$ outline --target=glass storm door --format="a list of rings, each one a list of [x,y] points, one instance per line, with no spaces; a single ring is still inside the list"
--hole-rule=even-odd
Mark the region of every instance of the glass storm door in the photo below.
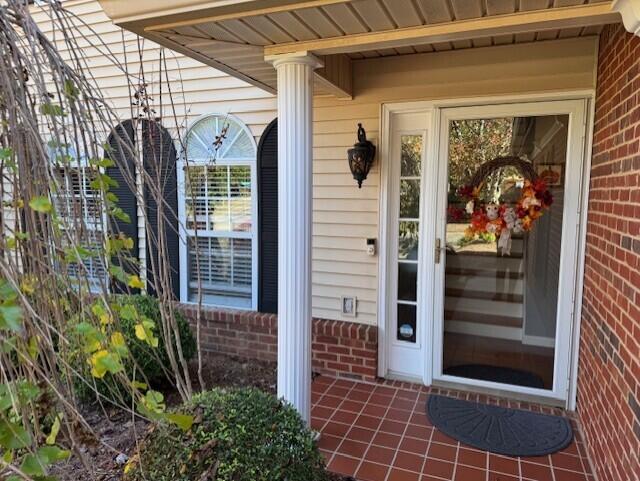
[[[443,109],[440,118],[437,218],[433,243],[435,268],[433,376],[437,380],[567,399],[575,281],[584,130],[584,101],[559,101]]]

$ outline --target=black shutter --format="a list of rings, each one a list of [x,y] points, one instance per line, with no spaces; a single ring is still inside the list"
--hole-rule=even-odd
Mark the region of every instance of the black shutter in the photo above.
[[[178,300],[180,293],[178,215],[177,180],[176,164],[177,154],[172,137],[165,127],[154,121],[143,120],[142,125],[143,153],[143,163],[146,174],[144,194],[148,224],[147,235],[147,290],[151,295],[155,295],[154,283],[154,273],[159,265],[159,256],[165,255],[169,261],[171,286],[174,297]],[[160,252],[158,248],[158,233],[159,221],[164,221],[164,238],[165,248]],[[158,219],[158,206],[153,191],[160,191],[165,202],[162,209],[162,219]]]
[[[127,257],[131,257],[130,261],[125,260],[122,255],[112,259],[113,264],[122,268],[129,273],[138,273],[138,260],[137,202],[135,193],[126,182],[125,178],[135,178],[136,166],[135,157],[135,128],[133,120],[126,120],[115,127],[107,140],[107,147],[105,151],[105,157],[114,161],[115,165],[107,168],[105,173],[117,182],[119,186],[111,188],[111,192],[118,196],[117,206],[127,214],[130,219],[129,223],[109,217],[108,222],[108,229],[112,236],[122,233],[133,240],[133,248],[127,253]],[[112,290],[117,293],[137,291],[128,287],[112,279]]]
[[[277,313],[278,295],[278,140],[277,119],[274,119],[266,128],[259,142],[257,156],[258,204],[258,307],[260,312]]]

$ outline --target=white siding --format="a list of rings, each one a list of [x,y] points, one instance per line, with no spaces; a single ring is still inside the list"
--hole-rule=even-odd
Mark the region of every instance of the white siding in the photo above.
[[[313,260],[313,313],[317,318],[340,319],[340,295],[355,295],[358,299],[358,318],[344,318],[374,325],[377,319],[378,256],[372,258],[365,253],[366,237],[378,238],[380,178],[379,158],[360,190],[350,175],[345,153],[356,140],[357,123],[362,122],[370,139],[378,144],[381,104],[385,102],[521,93],[569,89],[594,88],[595,41],[593,37],[560,41],[362,60],[354,61],[354,100],[348,101],[319,96],[315,100],[313,187],[314,203]],[[258,141],[265,126],[276,116],[276,97],[178,53],[167,52],[168,67],[179,115],[191,119],[208,112],[232,113],[247,124]],[[117,58],[128,62],[130,72],[140,68],[136,37],[115,27],[101,10],[97,0],[76,0],[65,2],[65,7],[79,14],[100,36]],[[129,97],[123,76],[100,50],[88,47],[85,52],[93,74],[123,119],[129,116]],[[157,46],[145,39],[143,65],[147,79],[151,79],[150,92],[158,100],[159,50]],[[378,239],[378,253],[383,252],[386,240]],[[46,15],[36,13],[46,31]],[[170,115],[165,104],[163,113]]]
[[[64,2],[64,7],[78,16],[86,26],[78,23],[78,29],[87,39],[76,33],[76,38],[88,65],[104,96],[116,110],[121,119],[131,118],[130,93],[132,86],[128,86],[122,72],[114,65],[113,57],[123,64],[126,60],[129,73],[136,74],[143,69],[145,79],[149,84],[149,92],[154,101],[154,109],[166,119],[163,123],[169,130],[177,124],[172,117],[166,82],[160,83],[160,77],[169,77],[179,125],[184,125],[184,120],[190,121],[202,114],[216,112],[233,114],[248,125],[257,141],[266,125],[275,117],[275,96],[178,53],[165,49],[167,69],[166,73],[160,59],[160,47],[146,39],[140,39],[143,51],[142,62],[139,53],[137,36],[114,25],[102,10],[97,0],[70,0]],[[60,33],[53,30],[48,13],[37,7],[32,7],[33,14],[43,30],[53,39],[60,39]],[[62,56],[69,59],[71,54],[60,41]]]

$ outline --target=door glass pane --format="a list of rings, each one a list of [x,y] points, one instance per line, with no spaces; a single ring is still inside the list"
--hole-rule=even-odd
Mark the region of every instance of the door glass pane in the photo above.
[[[564,181],[569,119],[568,115],[497,118],[450,121],[449,128],[448,190],[445,264],[443,374],[448,375],[552,390],[553,380],[564,191]]]
[[[418,257],[421,181],[420,177],[421,173],[423,146],[423,136],[419,134],[400,135],[400,173],[399,184],[398,237],[397,278],[396,340],[411,343],[416,343]]]
[[[404,304],[399,303],[397,313],[398,320],[397,324],[398,326],[397,339],[408,342],[415,343],[416,341],[416,305]]]
[[[400,262],[398,265],[398,300],[409,301],[415,302],[417,299],[417,263],[409,262]]]
[[[420,183],[420,179],[402,179],[400,182],[400,218],[405,219],[418,219],[419,217]]]

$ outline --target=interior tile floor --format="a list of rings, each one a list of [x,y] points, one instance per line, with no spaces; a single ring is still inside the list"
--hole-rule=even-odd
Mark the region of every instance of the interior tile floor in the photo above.
[[[321,432],[319,447],[326,460],[329,470],[364,481],[595,481],[576,423],[572,420],[575,436],[571,445],[561,452],[549,456],[512,458],[480,451],[460,443],[440,432],[431,425],[426,413],[426,401],[430,392],[535,411],[564,415],[563,410],[527,403],[503,400],[491,397],[397,382],[364,383],[318,376],[312,384],[312,427]]]

